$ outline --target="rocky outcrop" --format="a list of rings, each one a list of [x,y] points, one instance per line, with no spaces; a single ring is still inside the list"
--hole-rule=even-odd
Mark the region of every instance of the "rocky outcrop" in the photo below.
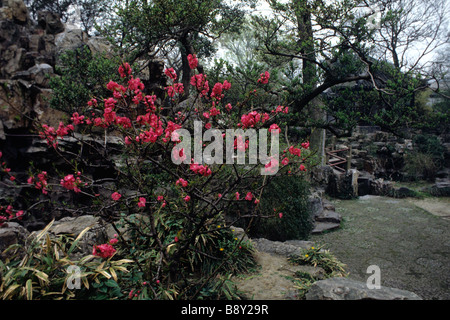
[[[5,138],[5,130],[18,129],[29,129],[34,119],[47,118],[46,114],[52,114],[57,111],[48,108],[48,99],[51,93],[48,85],[50,77],[54,75],[55,69],[58,63],[58,57],[67,50],[72,50],[84,46],[88,47],[93,53],[108,52],[108,43],[100,37],[88,37],[81,29],[71,28],[64,25],[57,14],[49,12],[38,12],[38,21],[32,21],[29,16],[27,8],[22,0],[0,1],[0,102],[2,106],[0,113],[0,139]]]
[[[330,279],[320,280],[314,283],[305,296],[306,300],[423,300],[417,294],[407,291],[394,288],[382,287],[378,289],[369,289],[366,283],[361,282],[347,278],[328,278]]]
[[[24,244],[26,239],[29,235],[29,232],[22,226],[18,223],[14,222],[9,222],[3,224],[0,228],[0,259],[3,260],[9,256],[9,254],[3,251],[10,246],[16,244]]]
[[[314,216],[315,226],[313,230],[312,229],[312,234],[319,234],[328,231],[334,230],[339,228],[341,223],[342,217],[340,213],[336,212],[335,207],[333,204],[325,199],[322,199],[322,210],[318,211]]]

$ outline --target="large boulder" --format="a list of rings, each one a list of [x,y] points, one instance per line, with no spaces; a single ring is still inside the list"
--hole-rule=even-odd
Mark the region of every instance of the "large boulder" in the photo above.
[[[57,34],[63,32],[65,29],[64,25],[61,21],[59,15],[55,13],[46,11],[41,11],[39,12],[38,13],[38,22],[39,26],[49,34]]]
[[[360,174],[359,170],[353,169],[349,169],[346,173],[342,173],[334,169],[334,174],[330,178],[326,191],[327,195],[341,199],[350,199],[358,197],[358,178]]]
[[[423,300],[418,295],[412,292],[394,288],[382,287],[378,289],[369,289],[366,283],[361,282],[347,278],[330,278],[328,279],[318,281],[313,284],[305,296],[306,300]]]
[[[24,227],[19,224],[15,222],[8,222],[0,226],[0,259],[4,259],[10,255],[7,253],[3,253],[5,249],[14,244],[24,244],[27,237],[28,237],[29,233]]]

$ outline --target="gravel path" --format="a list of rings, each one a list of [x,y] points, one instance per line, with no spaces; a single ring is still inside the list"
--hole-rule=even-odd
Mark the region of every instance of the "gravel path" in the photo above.
[[[376,265],[380,267],[381,275],[381,285],[415,292],[424,299],[429,300],[433,299],[446,300],[450,299],[450,220],[445,216],[450,216],[450,208],[448,198],[436,199],[436,207],[440,210],[434,214],[424,210],[431,207],[432,200],[428,199],[419,207],[421,203],[410,199],[398,199],[370,196],[366,196],[356,200],[341,201],[337,200],[332,201],[344,218],[340,229],[325,234],[312,236],[310,240],[319,244],[323,244],[341,261],[346,264],[351,278],[361,281],[366,281],[370,274],[365,273],[370,265]]]

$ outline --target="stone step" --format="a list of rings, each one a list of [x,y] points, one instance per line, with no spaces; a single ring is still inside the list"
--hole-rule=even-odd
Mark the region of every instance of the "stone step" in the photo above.
[[[340,227],[340,223],[326,222],[316,222],[315,227],[312,231],[312,234],[320,234],[326,231],[329,231],[334,230]]]
[[[342,218],[341,214],[336,212],[337,211],[328,210],[324,209],[320,214],[315,217],[315,221],[318,222],[323,222],[340,223],[342,219]]]

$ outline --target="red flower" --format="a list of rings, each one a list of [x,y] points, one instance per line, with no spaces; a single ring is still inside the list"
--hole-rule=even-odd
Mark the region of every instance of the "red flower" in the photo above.
[[[146,199],[144,197],[140,197],[139,199],[138,206],[141,207],[145,207],[146,203]]]
[[[186,187],[188,184],[188,182],[182,178],[180,178],[176,181],[176,185],[180,185],[180,183],[182,187]]]
[[[191,199],[191,198],[188,194],[184,199],[185,202],[189,202]]]
[[[95,256],[96,256],[107,259],[108,258],[112,257],[116,251],[110,244],[103,244],[99,245],[94,245],[92,254]]]
[[[267,84],[269,80],[270,76],[270,73],[268,71],[264,71],[266,72],[260,74],[260,77],[257,82],[263,84]]]
[[[111,195],[111,197],[114,201],[118,201],[121,197],[123,195],[119,194],[121,193],[115,192]]]
[[[223,90],[229,90],[231,87],[231,83],[226,80],[223,82]]]
[[[253,197],[253,196],[251,192],[248,192],[245,198],[245,200],[251,201]]]
[[[120,66],[118,70],[121,77],[121,78],[125,78],[127,75],[131,75],[132,71],[131,67],[130,67],[129,63],[124,63],[124,64]]]
[[[275,134],[279,134],[280,133],[280,129],[278,125],[276,124],[272,124],[269,129],[269,133],[270,132],[274,131]]]
[[[195,54],[194,55],[190,54],[187,57],[190,68],[191,69],[196,69],[198,65],[198,60]]]
[[[224,96],[222,95],[223,85],[219,82],[215,84],[212,90],[211,97],[212,98],[216,98],[218,100],[222,100],[220,99]]]
[[[174,69],[173,68],[169,68],[164,71],[164,72],[170,79],[175,80],[177,79],[177,75]]]
[[[82,182],[81,181],[79,177],[75,178],[72,174],[70,174],[61,179],[60,183],[65,189],[69,190],[73,190],[77,193],[81,191],[78,187],[79,187]]]

